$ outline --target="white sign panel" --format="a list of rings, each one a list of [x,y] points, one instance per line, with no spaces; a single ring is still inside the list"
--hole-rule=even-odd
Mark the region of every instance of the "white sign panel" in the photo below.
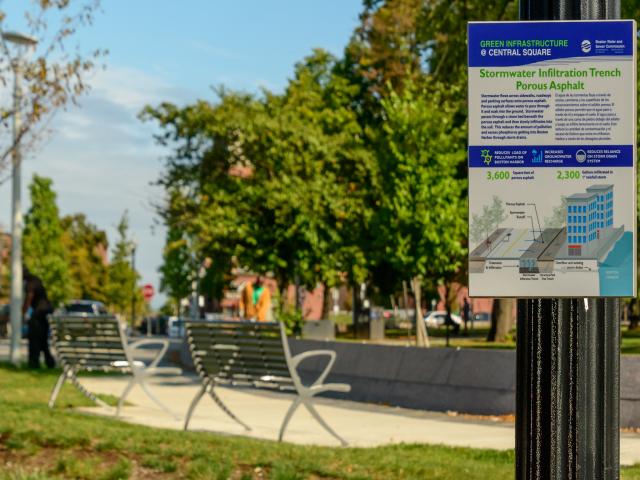
[[[481,22],[469,24],[469,287],[471,296],[508,297],[617,297],[636,296],[636,28],[635,21],[513,22]]]

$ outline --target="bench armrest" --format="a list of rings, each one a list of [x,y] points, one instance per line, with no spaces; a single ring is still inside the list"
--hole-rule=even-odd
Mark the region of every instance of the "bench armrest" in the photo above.
[[[297,368],[300,363],[306,359],[318,356],[328,356],[329,360],[325,368],[316,380],[313,382],[312,387],[321,386],[334,365],[336,358],[336,352],[332,350],[313,350],[311,351],[307,351],[296,355],[291,358],[291,365],[295,372],[291,372],[297,374]]]

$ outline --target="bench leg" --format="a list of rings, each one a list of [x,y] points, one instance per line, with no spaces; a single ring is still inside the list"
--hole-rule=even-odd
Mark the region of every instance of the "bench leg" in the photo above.
[[[123,391],[119,399],[117,406],[116,412],[116,416],[119,417],[120,415],[121,409],[124,403],[126,398],[132,389],[136,382],[135,378],[132,378]]]
[[[282,441],[285,430],[290,420],[295,412],[302,402],[301,397],[298,396],[291,405],[288,410],[286,414],[280,429],[278,441]]]
[[[329,433],[340,442],[342,446],[348,446],[347,442],[334,431],[325,421],[319,414],[311,402],[311,398],[307,398],[302,400],[303,404],[311,414],[325,430]]]
[[[190,405],[185,419],[184,427],[185,432],[188,428],[191,417],[197,405],[206,391],[210,384],[206,383],[203,384],[198,392],[192,401]]]
[[[98,405],[104,408],[110,409],[111,407],[81,385],[73,371],[70,371],[69,378],[73,385],[84,395]]]
[[[179,420],[181,419],[181,416],[174,412],[162,403],[155,395],[151,390],[146,383],[143,378],[141,379],[133,380],[138,383],[143,390],[150,399],[163,410],[176,419]]]
[[[62,373],[57,380],[51,395],[48,404],[49,408],[53,408],[58,395],[62,387],[68,376],[68,370],[69,369],[65,368]]]
[[[226,406],[215,392],[212,385],[208,392],[217,405],[230,417],[245,428],[246,431],[251,431],[251,428],[234,415]]]

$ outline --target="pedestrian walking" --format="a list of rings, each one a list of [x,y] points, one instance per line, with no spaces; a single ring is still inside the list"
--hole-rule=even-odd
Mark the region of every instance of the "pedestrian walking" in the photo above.
[[[465,336],[468,332],[468,322],[470,318],[470,304],[467,297],[464,297],[463,303],[462,314],[463,319],[464,323],[464,330]]]
[[[23,316],[30,312],[30,316],[28,320],[28,341],[29,355],[28,364],[30,368],[40,368],[40,353],[44,355],[45,364],[49,368],[55,367],[55,362],[50,352],[48,342],[49,328],[48,315],[52,313],[53,309],[42,281],[39,277],[33,274],[24,266],[23,274],[25,294],[23,308]]]

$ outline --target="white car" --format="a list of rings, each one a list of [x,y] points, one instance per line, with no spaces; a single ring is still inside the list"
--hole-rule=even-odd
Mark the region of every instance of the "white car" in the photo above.
[[[424,320],[427,327],[435,327],[444,326],[447,313],[444,311],[430,311],[425,315]],[[451,318],[454,324],[458,326],[458,329],[463,323],[463,322],[460,316],[453,313],[451,313]]]

